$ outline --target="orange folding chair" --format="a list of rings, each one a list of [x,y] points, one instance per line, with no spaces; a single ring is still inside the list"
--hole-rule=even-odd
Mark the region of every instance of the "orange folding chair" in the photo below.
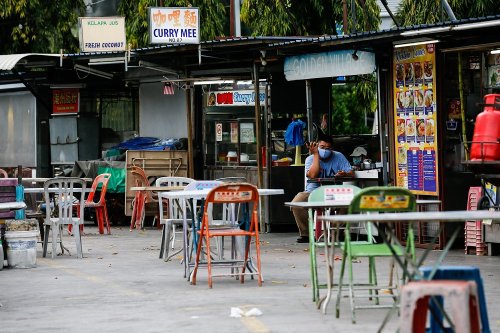
[[[195,286],[198,267],[202,264],[207,266],[209,287],[212,288],[212,265],[235,268],[239,266],[239,270],[231,270],[231,273],[214,275],[215,276],[238,276],[242,284],[244,281],[244,275],[257,275],[258,279],[258,286],[262,285],[261,263],[260,254],[258,210],[259,204],[259,195],[256,187],[247,183],[226,183],[213,188],[209,193],[205,201],[203,216],[200,229],[197,231],[199,238],[194,268],[191,278],[191,283]],[[210,239],[214,237],[223,237],[225,236],[245,236],[245,241],[244,260],[236,260],[233,256],[229,259],[221,258],[217,260],[212,260],[210,250]],[[237,216],[234,218],[228,218],[223,225],[219,220],[213,218],[213,214],[215,206],[222,206],[225,204],[245,204],[248,209],[243,210],[241,219]],[[250,259],[249,254],[253,237],[254,241],[256,254],[257,267],[255,271],[244,272]],[[201,257],[207,258],[202,262]],[[217,222],[212,225],[212,221]]]
[[[106,224],[107,234],[110,234],[110,225],[107,210],[105,197],[109,180],[112,174],[108,173],[104,173],[97,176],[94,180],[92,185],[91,190],[84,204],[84,208],[95,208],[96,220],[98,225],[98,229],[100,234],[104,234],[104,224]],[[99,185],[101,186],[99,199],[96,203],[94,200],[96,192],[98,189]],[[72,225],[68,225],[68,230],[70,234],[72,231]],[[83,233],[83,223],[80,227],[80,229]]]
[[[132,202],[133,208],[131,219],[130,230],[135,228],[140,229],[143,224],[145,216],[145,207],[147,203],[156,202],[151,191],[143,190],[145,191],[135,191],[135,196]],[[133,178],[132,183],[134,186],[141,187],[150,185],[148,181],[147,177],[143,169],[136,166],[131,166],[131,174]]]

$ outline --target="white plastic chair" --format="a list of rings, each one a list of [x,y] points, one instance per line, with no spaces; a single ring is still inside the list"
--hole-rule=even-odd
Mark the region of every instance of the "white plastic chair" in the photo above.
[[[174,250],[176,235],[178,226],[183,226],[183,213],[186,208],[186,204],[184,200],[174,199],[168,201],[168,214],[165,218],[164,211],[164,201],[160,191],[158,195],[160,225],[162,225],[162,237],[159,258],[168,261],[173,256],[180,252],[182,248],[169,256],[169,249]],[[195,181],[194,179],[185,177],[160,177],[155,181],[155,186],[186,186]]]
[[[65,248],[62,243],[62,229],[64,225],[73,225],[73,234],[76,244],[77,257],[83,259],[80,227],[83,223],[83,219],[84,215],[83,211],[85,198],[86,182],[79,178],[61,177],[48,180],[44,183],[44,192],[46,207],[46,215],[44,224],[45,228],[43,250],[43,257],[46,257],[49,234],[52,231],[52,259],[56,254],[56,249],[59,235],[59,241],[62,253],[64,253]],[[48,188],[57,188],[53,195]],[[79,193],[80,199],[76,199],[74,195]],[[74,205],[79,212],[79,214],[73,210]],[[50,202],[53,197],[53,203]]]

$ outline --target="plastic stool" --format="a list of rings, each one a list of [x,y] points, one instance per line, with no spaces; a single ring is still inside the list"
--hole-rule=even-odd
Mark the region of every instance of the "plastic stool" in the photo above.
[[[474,281],[476,282],[481,319],[482,333],[491,333],[488,317],[487,308],[483,284],[479,268],[471,266],[440,266],[436,271],[432,279],[435,280],[461,280]],[[434,333],[441,332],[438,322],[433,318],[431,318],[431,323],[430,332]],[[432,267],[426,266],[419,268],[425,278],[428,278],[432,270]]]
[[[439,296],[443,297],[450,315],[455,327],[455,333],[479,333],[480,331],[478,299],[476,283],[472,281],[442,280],[438,281],[414,281],[402,286],[401,294],[400,309],[401,313],[400,320],[400,332],[425,333],[426,320],[430,296]]]

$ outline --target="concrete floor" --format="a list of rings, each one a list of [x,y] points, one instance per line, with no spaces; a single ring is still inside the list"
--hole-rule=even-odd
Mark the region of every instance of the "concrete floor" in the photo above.
[[[326,316],[317,310],[311,298],[309,254],[307,244],[295,244],[296,233],[262,234],[262,263],[265,282],[259,289],[255,280],[247,279],[243,285],[231,278],[214,278],[213,290],[208,288],[206,270],[201,269],[196,286],[191,285],[183,277],[183,269],[178,256],[168,263],[158,258],[161,231],[154,229],[129,232],[128,227],[112,228],[112,235],[99,235],[95,227],[86,226],[83,238],[84,259],[80,260],[68,255],[42,258],[40,243],[38,249],[37,267],[29,269],[5,269],[0,272],[0,331],[5,333],[18,332],[258,332],[376,332],[387,310],[357,310],[358,324],[351,324],[348,298],[343,297],[340,319],[334,317],[334,304],[330,304]],[[476,265],[480,267],[486,291],[491,332],[500,332],[500,262],[500,257],[480,257],[465,254],[460,250],[455,250],[446,257],[446,264]],[[262,316],[235,318],[229,317],[232,306],[247,311],[256,307],[262,312]],[[377,267],[381,280],[387,279],[388,261],[379,261]],[[394,316],[384,332],[396,332],[398,318]],[[366,260],[354,265],[355,270],[366,276]],[[74,251],[74,240],[66,235],[65,244]],[[429,263],[437,258],[441,251],[433,251]],[[324,263],[322,254],[317,261]],[[322,268],[319,276],[324,277]]]

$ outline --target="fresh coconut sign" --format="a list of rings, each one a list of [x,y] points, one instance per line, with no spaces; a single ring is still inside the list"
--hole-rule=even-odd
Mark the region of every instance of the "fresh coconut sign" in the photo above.
[[[80,48],[82,52],[95,52],[118,51],[126,51],[125,21],[124,17],[79,17],[79,36]]]
[[[149,37],[151,44],[199,44],[200,40],[200,24],[198,8],[192,7],[180,8],[182,7],[174,7],[170,8],[166,7],[153,7],[149,9]]]

